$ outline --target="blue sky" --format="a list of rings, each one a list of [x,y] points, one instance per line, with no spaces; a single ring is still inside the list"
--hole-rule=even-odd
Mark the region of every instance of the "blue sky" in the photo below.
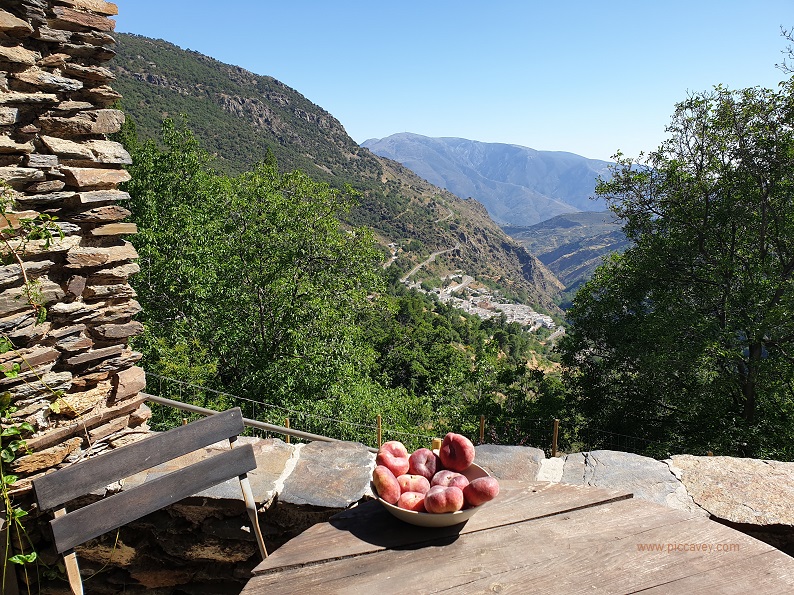
[[[780,26],[794,26],[793,0],[716,0],[552,1],[348,0],[235,0],[224,2],[203,0],[118,0],[117,30],[160,38],[256,73],[276,77],[337,117],[356,142],[406,131],[431,136],[454,136],[489,142],[513,143],[541,150],[562,150],[606,160],[619,149],[629,156],[658,147],[677,101],[721,83],[733,88],[759,85],[773,88],[785,75],[775,68],[787,43],[780,36]]]

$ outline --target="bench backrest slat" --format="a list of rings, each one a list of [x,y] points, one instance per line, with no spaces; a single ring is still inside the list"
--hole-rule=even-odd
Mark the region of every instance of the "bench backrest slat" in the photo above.
[[[41,509],[48,510],[58,507],[78,497],[119,480],[214,443],[235,436],[244,430],[241,409],[234,408],[142,440],[94,458],[82,461],[53,473],[47,474],[33,481],[37,499]]]
[[[217,484],[231,477],[243,475],[257,466],[252,446],[246,444],[207,458],[192,465],[148,481],[135,487],[71,512],[50,522],[57,551],[61,553],[118,527],[125,525],[146,515]]]

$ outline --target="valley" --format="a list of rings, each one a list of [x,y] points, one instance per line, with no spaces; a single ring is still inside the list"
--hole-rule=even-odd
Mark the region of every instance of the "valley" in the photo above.
[[[530,227],[504,226],[504,231],[522,245],[552,271],[565,286],[562,301],[563,308],[569,302],[575,292],[610,255],[624,251],[630,244],[622,231],[622,226],[611,212],[582,212],[559,215]]]
[[[563,286],[544,264],[501,230],[476,198],[463,198],[429,182],[396,161],[376,155],[358,145],[348,136],[338,119],[297,92],[272,77],[260,76],[163,41],[127,34],[117,34],[117,54],[110,66],[117,78],[113,85],[123,94],[122,107],[133,122],[140,139],[157,139],[162,118],[185,119],[204,149],[214,156],[213,166],[223,173],[238,174],[267,159],[276,159],[282,172],[299,168],[317,180],[339,189],[350,188],[359,202],[345,218],[345,225],[370,227],[383,249],[385,260],[391,254],[389,243],[400,247],[399,255],[392,263],[403,275],[438,252],[438,257],[422,269],[432,276],[445,276],[459,269],[480,280],[489,279],[514,301],[562,314],[555,302]]]
[[[369,139],[361,144],[376,154],[399,162],[430,182],[463,198],[473,197],[484,205],[492,219],[500,224],[503,230],[535,256],[556,276],[563,286],[558,301],[564,308],[580,285],[587,280],[607,255],[624,250],[627,244],[620,225],[606,209],[605,201],[594,198],[597,179],[609,179],[609,163],[563,152],[541,151],[515,145],[481,142],[459,138],[433,138],[411,133],[400,133],[381,139]]]

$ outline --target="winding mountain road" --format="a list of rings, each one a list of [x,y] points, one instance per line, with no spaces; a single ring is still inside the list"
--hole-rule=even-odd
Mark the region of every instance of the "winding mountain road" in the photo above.
[[[420,263],[415,266],[405,275],[401,278],[401,282],[405,282],[414,274],[420,269],[424,266],[434,261],[440,255],[452,252],[461,248],[461,243],[457,242],[453,248],[448,249],[434,252],[424,261]]]

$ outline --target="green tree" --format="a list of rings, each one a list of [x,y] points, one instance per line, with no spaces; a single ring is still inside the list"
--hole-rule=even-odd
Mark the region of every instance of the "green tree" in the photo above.
[[[140,231],[133,239],[140,256],[143,273],[133,278],[147,330],[139,344],[147,357],[147,369],[207,382],[211,376],[222,389],[271,402],[292,402],[320,397],[340,378],[349,379],[368,369],[369,350],[358,341],[358,317],[374,303],[369,297],[380,287],[376,264],[381,259],[368,230],[343,227],[338,217],[354,204],[355,197],[311,180],[300,172],[280,174],[273,159],[238,177],[225,177],[212,171],[209,158],[186,126],[165,121],[160,146],[151,141],[139,145],[131,133],[124,139],[133,156],[132,181],[126,186],[132,197],[131,210]]]
[[[215,250],[220,264],[213,292],[215,306],[212,342],[230,370],[248,370],[244,383],[237,380],[233,372],[224,378],[226,386],[237,386],[249,394],[260,392],[312,399],[324,393],[339,377],[356,377],[356,369],[367,362],[368,350],[359,340],[359,316],[376,305],[369,297],[381,286],[377,267],[381,257],[370,232],[362,228],[344,229],[339,220],[340,214],[349,210],[356,201],[351,189],[346,194],[314,181],[300,171],[280,175],[274,163],[258,165],[253,171],[225,180],[223,210],[219,212],[217,236],[223,241]]]
[[[164,121],[159,145],[152,141],[138,143],[133,121],[129,117],[119,137],[133,156],[133,164],[128,168],[132,176],[125,188],[132,197],[129,207],[139,232],[131,238],[138,252],[142,272],[130,279],[143,309],[139,317],[147,331],[134,343],[144,354],[147,371],[180,378],[186,381],[204,384],[216,375],[217,358],[202,341],[204,324],[211,319],[213,276],[217,268],[214,247],[218,241],[213,229],[220,209],[222,181],[209,167],[210,158],[201,148],[183,120],[179,125],[170,120]]]
[[[625,222],[624,231],[634,245],[622,255],[611,258],[579,292],[569,313],[573,328],[562,345],[563,360],[570,369],[578,405],[592,421],[605,429],[662,440],[674,450],[709,449],[730,454],[791,458],[794,427],[794,211],[794,86],[790,80],[777,91],[758,88],[730,91],[719,86],[713,92],[694,95],[678,105],[668,130],[670,138],[640,164],[619,154],[610,180],[600,182],[596,192],[608,200],[611,209]]]

